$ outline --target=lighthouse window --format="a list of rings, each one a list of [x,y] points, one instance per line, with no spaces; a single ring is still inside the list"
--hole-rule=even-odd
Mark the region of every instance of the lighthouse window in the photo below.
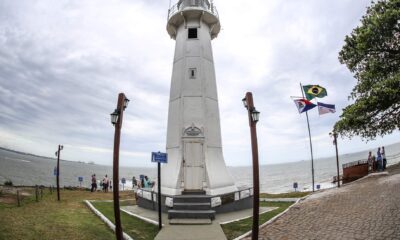
[[[195,79],[196,77],[196,68],[190,68],[189,71],[189,78],[191,79]]]
[[[191,39],[197,39],[197,28],[189,28],[188,31],[188,38]]]

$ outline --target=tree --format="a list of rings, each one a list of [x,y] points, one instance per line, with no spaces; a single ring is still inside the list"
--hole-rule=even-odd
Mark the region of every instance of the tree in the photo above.
[[[351,137],[357,135],[368,140],[373,139],[377,136],[383,136],[392,132],[400,129],[400,0],[388,0],[384,1],[373,2],[361,20],[361,25],[355,28],[352,32],[350,36],[346,36],[344,45],[339,54],[339,61],[347,66],[357,80],[357,84],[353,89],[349,98],[355,101],[344,109],[339,121],[334,125],[334,130],[343,136]]]

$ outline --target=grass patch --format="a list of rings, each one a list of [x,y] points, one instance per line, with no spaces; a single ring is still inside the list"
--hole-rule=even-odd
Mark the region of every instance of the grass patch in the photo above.
[[[225,234],[228,239],[234,239],[238,237],[251,230],[252,228],[252,224],[253,218],[252,217],[238,221],[222,225],[221,226]],[[259,217],[259,225],[261,225],[282,212],[285,210],[295,202],[260,202],[260,206],[274,207],[278,207],[278,208],[272,211],[265,213],[261,214]]]
[[[148,223],[138,218],[129,215],[121,211],[121,219],[122,227],[123,231],[135,239],[148,240],[154,239],[158,232],[158,226]],[[92,202],[92,205],[95,207],[103,214],[114,223],[114,211],[112,202]],[[123,205],[121,201],[121,206]],[[128,203],[123,203],[126,205]]]
[[[16,202],[8,203],[0,202],[0,239],[74,239],[80,240],[95,239],[103,240],[110,239],[115,239],[115,234],[95,215],[91,211],[82,201],[86,199],[99,200],[112,200],[112,193],[104,193],[100,192],[92,193],[89,191],[80,191],[60,190],[61,201],[57,201],[57,195],[54,191],[51,195],[48,188],[46,188],[42,199],[38,202],[35,201],[35,195],[28,196],[24,199],[21,207],[17,207]],[[121,192],[121,199],[133,198],[133,193]],[[4,190],[3,195],[0,200],[4,199]],[[35,189],[31,189],[33,193]]]
[[[312,192],[306,191],[308,192],[295,192],[281,193],[277,194],[263,193],[260,194],[260,198],[301,198],[306,196],[310,194]]]

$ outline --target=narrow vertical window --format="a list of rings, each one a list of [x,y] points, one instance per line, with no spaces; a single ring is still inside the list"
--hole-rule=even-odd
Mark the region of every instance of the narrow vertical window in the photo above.
[[[192,79],[196,79],[196,68],[190,68],[189,71],[189,78]]]
[[[189,28],[188,31],[188,38],[191,39],[197,39],[197,28]]]

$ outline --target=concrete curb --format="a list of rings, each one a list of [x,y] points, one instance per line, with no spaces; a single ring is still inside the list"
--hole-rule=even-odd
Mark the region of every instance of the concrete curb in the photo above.
[[[128,214],[129,215],[133,216],[142,220],[151,224],[158,226],[159,223],[158,222],[148,218],[140,216],[141,215],[135,214],[124,209],[119,209],[122,211]],[[164,226],[164,224],[161,225]]]
[[[226,224],[234,222],[243,220],[244,219],[250,218],[253,216],[251,215],[249,216],[243,217],[241,218],[228,221],[223,222],[219,222],[220,225]],[[263,211],[258,214],[260,215],[267,212],[272,211],[278,208],[279,207],[275,207],[272,209]]]
[[[263,224],[259,226],[259,230],[260,229],[263,227],[267,226],[267,225],[272,223],[277,220],[277,219],[283,215],[293,207],[299,203],[301,201],[306,199],[306,198],[311,195],[308,195],[304,197],[299,199],[292,205],[286,209],[286,210],[272,218]],[[246,237],[250,236],[252,231],[249,231],[244,234],[234,239],[235,240],[240,240]]]
[[[115,225],[106,217],[99,211],[87,200],[85,200],[86,205],[98,216],[99,216],[102,221],[106,223],[106,224],[111,230],[115,232]],[[124,232],[123,231],[123,236],[124,240],[135,240],[129,236],[129,235]]]
[[[301,198],[260,198],[260,201],[267,202],[295,202],[299,199]]]

